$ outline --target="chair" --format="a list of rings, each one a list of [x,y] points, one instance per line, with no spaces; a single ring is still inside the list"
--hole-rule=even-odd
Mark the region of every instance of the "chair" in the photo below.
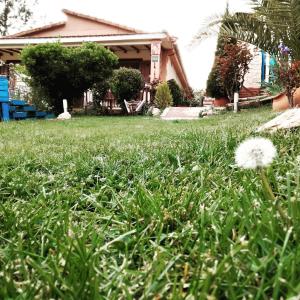
[[[128,101],[124,100],[124,103],[128,114],[132,114],[133,115],[138,113],[141,112],[142,109],[146,102],[146,100],[144,99],[142,100],[134,100]]]

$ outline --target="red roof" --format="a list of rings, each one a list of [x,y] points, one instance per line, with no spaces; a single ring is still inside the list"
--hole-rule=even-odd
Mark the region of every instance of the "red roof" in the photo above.
[[[125,34],[141,34],[146,32],[140,30],[122,25],[109,21],[102,19],[79,13],[65,9],[62,10],[65,15],[73,16],[84,19],[92,21],[97,23],[106,25],[114,27],[129,32],[127,33],[122,33]],[[58,22],[35,28],[13,34],[5,37],[6,38],[24,37],[47,30],[65,26],[67,22],[65,21],[61,21],[63,22]]]
[[[10,38],[21,37],[25,37],[30,34],[35,33],[42,31],[59,27],[63,26],[67,23],[64,21],[61,22],[53,23],[43,26],[31,29],[24,31],[19,32],[15,34],[10,35],[2,37],[0,38]]]

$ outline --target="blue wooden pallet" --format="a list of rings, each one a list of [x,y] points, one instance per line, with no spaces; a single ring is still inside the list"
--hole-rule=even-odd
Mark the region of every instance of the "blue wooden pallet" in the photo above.
[[[15,99],[9,100],[9,87],[8,80],[6,76],[0,76],[0,119],[3,121],[9,121],[10,119],[19,120],[30,118],[35,118],[39,119],[46,118],[56,118],[53,114],[41,111],[37,111],[36,106],[28,104],[25,100],[19,99]]]
[[[14,112],[13,111],[12,118],[16,120],[25,119],[27,118],[27,112],[23,112],[17,111],[18,112]]]
[[[25,106],[29,104],[25,101],[23,100],[11,100],[10,103],[12,106]]]

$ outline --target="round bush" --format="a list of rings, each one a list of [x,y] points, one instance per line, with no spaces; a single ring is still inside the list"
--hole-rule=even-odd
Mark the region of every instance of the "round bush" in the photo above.
[[[144,80],[140,71],[135,69],[122,67],[119,69],[114,71],[110,83],[111,90],[113,94],[116,98],[119,104],[123,105],[124,101],[125,100],[129,101],[135,98],[144,86]]]

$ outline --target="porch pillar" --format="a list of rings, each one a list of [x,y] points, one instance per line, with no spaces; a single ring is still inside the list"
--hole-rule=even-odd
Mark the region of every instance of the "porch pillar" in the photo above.
[[[151,43],[151,62],[150,77],[150,81],[159,80],[160,76],[160,70],[161,52],[161,43],[162,42],[159,41]]]

